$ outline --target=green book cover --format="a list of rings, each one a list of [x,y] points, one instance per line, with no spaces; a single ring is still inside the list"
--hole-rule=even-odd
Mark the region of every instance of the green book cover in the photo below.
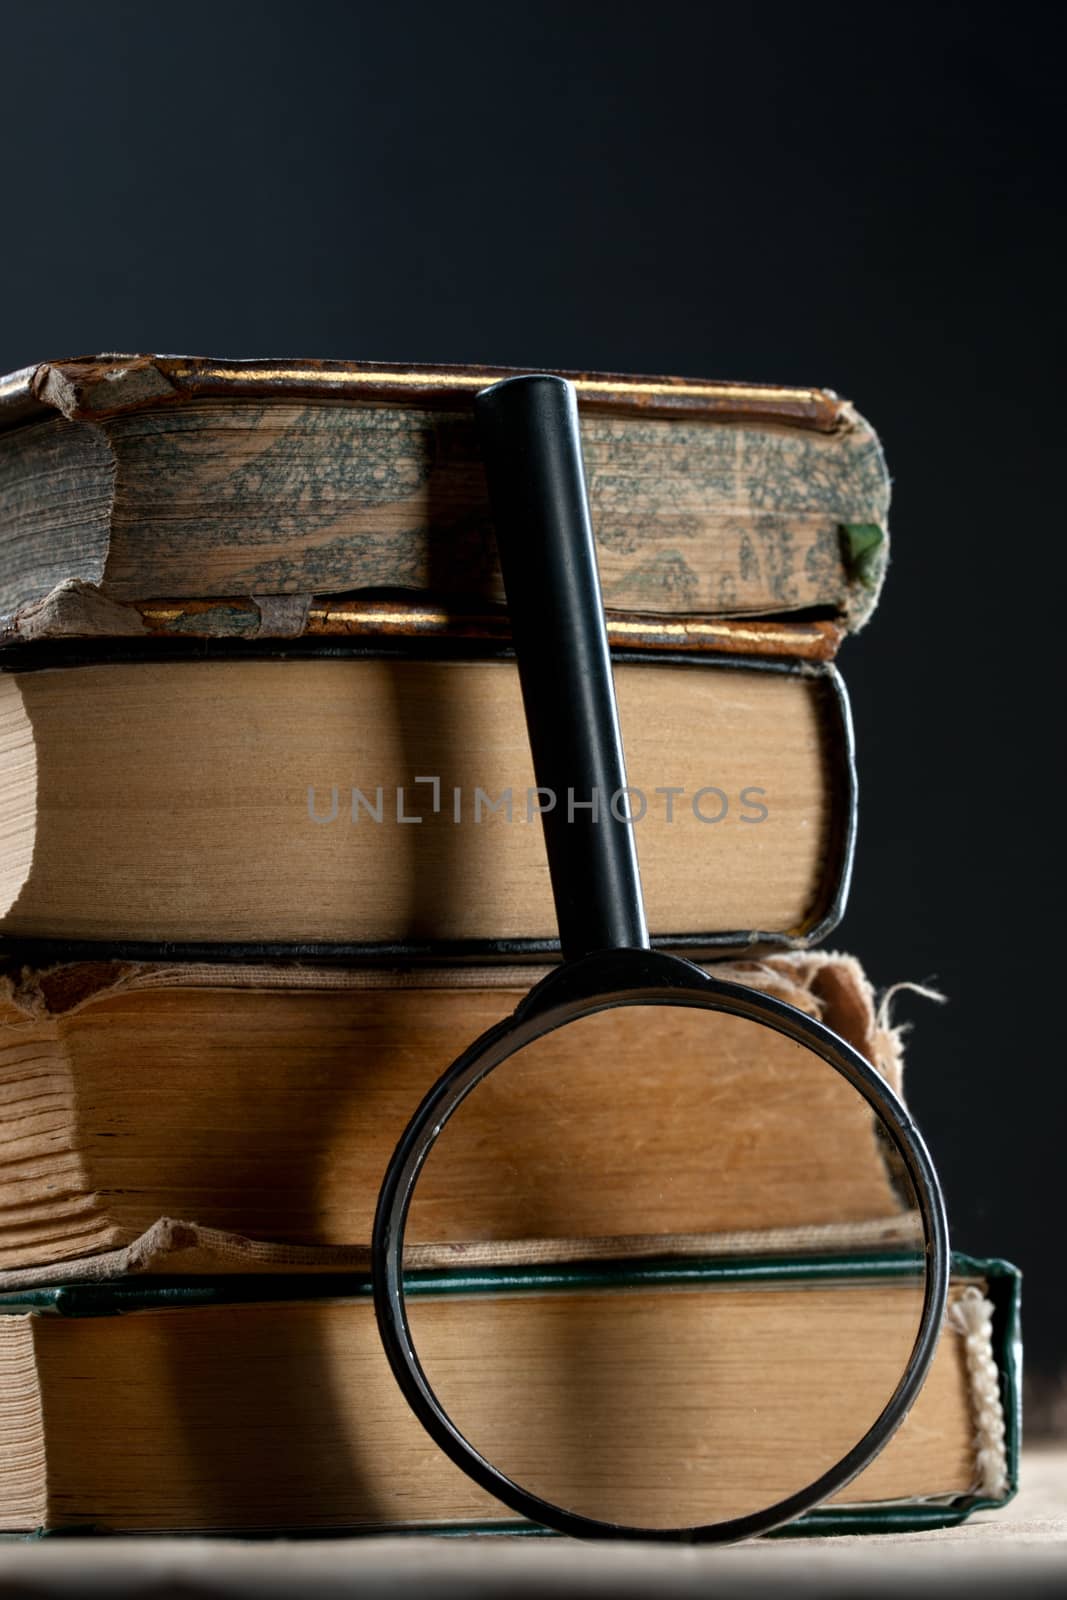
[[[822,1282],[889,1281],[914,1276],[913,1254],[885,1254],[780,1258],[750,1256],[727,1261],[681,1258],[557,1266],[420,1271],[409,1276],[407,1290],[411,1297],[547,1294],[595,1288],[717,1287],[764,1284],[775,1286]],[[0,1295],[0,1316],[33,1313],[47,1318],[108,1318],[145,1312],[369,1300],[372,1286],[366,1273],[127,1278],[23,1290]],[[918,1500],[815,1510],[772,1537],[893,1532],[942,1527],[961,1522],[973,1512],[1006,1504],[1017,1490],[1021,1415],[1020,1273],[1007,1262],[953,1254],[953,1277],[979,1278],[993,1310],[993,1348],[1005,1428],[1006,1488],[995,1497],[974,1493],[950,1501]],[[513,1520],[429,1526],[424,1530],[438,1534],[540,1534],[546,1531],[528,1523]],[[383,1531],[378,1528],[314,1529],[314,1534]],[[271,1527],[271,1534],[307,1535],[308,1528]],[[69,1530],[51,1527],[23,1537],[61,1534]],[[70,1531],[84,1534],[95,1530],[81,1525]],[[421,1530],[389,1526],[390,1532]]]

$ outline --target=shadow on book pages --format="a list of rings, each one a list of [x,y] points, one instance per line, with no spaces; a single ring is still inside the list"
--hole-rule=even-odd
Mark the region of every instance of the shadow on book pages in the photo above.
[[[537,1040],[481,1083],[455,1111],[430,1152],[415,1191],[405,1263],[406,1308],[417,1357],[443,1408],[471,1446],[527,1492],[587,1519],[657,1529],[745,1518],[804,1490],[848,1454],[879,1421],[908,1364],[923,1309],[925,1266],[915,1195],[871,1107],[856,1089],[801,1045],[742,1019],[683,1007],[633,1006],[593,1014]],[[746,1095],[760,1053],[760,1096]]]

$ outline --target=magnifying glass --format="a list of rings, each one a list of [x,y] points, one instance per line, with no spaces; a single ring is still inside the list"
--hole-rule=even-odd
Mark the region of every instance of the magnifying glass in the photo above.
[[[638,806],[628,789],[584,475],[574,387],[563,379],[537,374],[492,385],[476,401],[558,922],[563,962],[456,1060],[424,1098],[393,1153],[379,1196],[372,1245],[376,1315],[387,1358],[411,1409],[437,1444],[478,1486],[532,1522],[583,1537],[727,1542],[766,1532],[833,1498],[840,1504],[907,1415],[931,1364],[945,1308],[949,1262],[946,1215],[933,1163],[904,1105],[866,1058],[811,1012],[650,947],[637,862]],[[540,1270],[482,1279],[446,1297],[422,1294],[413,1241],[474,1241],[484,1262],[536,1259]],[[809,1253],[820,1240],[847,1240],[891,1214],[899,1226],[889,1289],[876,1293],[867,1274]],[[585,1273],[544,1269],[553,1238],[613,1267]],[[798,1273],[777,1260],[784,1248],[813,1264]]]

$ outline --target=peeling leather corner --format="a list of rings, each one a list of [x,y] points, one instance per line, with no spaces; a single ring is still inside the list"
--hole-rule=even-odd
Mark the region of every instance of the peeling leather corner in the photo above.
[[[150,356],[115,355],[41,364],[35,371],[31,383],[31,391],[41,402],[51,406],[70,421],[92,420],[156,402],[176,394],[176,387]]]
[[[40,600],[29,602],[0,624],[0,644],[24,643],[42,639],[97,636],[110,638],[146,635],[150,632],[136,608],[119,603],[104,596],[96,585],[80,579],[67,579]]]

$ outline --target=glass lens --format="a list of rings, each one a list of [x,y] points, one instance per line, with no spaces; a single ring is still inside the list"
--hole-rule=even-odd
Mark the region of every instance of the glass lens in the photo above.
[[[878,1418],[904,1373],[921,1319],[924,1257],[916,1204],[895,1148],[864,1097],[819,1055],[761,1024],[704,1008],[674,1004],[625,1006],[581,1017],[502,1061],[458,1106],[431,1149],[412,1200],[405,1243],[405,1292],[414,1345],[438,1400],[473,1447],[526,1491],[586,1517],[650,1528],[700,1525],[757,1512],[805,1488],[854,1447]],[[915,1492],[914,1472],[897,1439],[838,1499],[859,1505]]]

